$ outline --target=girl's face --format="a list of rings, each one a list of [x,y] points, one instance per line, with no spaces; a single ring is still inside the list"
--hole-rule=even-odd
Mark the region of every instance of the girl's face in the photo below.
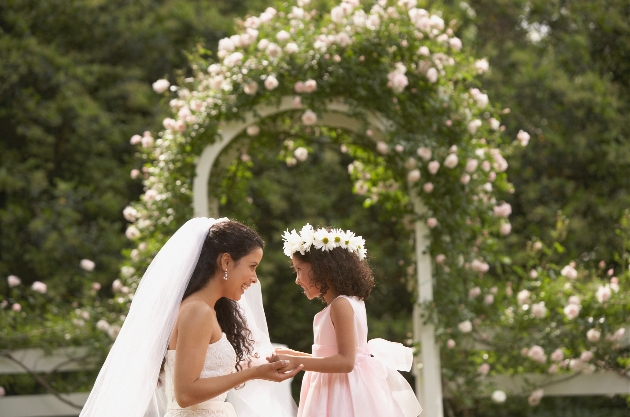
[[[238,301],[251,284],[256,283],[258,279],[256,273],[256,269],[261,261],[263,254],[262,248],[256,248],[240,259],[237,263],[231,262],[228,267],[228,278],[225,282],[226,286],[226,297],[230,299]]]
[[[312,284],[310,276],[311,272],[311,264],[307,263],[301,261],[295,257],[292,257],[293,267],[296,273],[296,284],[300,286],[303,290],[307,298],[310,300],[320,295],[320,291]]]

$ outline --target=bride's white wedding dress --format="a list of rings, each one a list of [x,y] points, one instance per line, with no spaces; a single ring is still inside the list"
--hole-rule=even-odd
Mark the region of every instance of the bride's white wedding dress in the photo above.
[[[227,396],[227,392],[218,396],[198,404],[185,408],[181,408],[176,401],[175,396],[173,380],[176,350],[168,350],[166,356],[164,384],[167,402],[167,413],[164,417],[236,417],[236,413],[230,403],[224,402]],[[199,378],[207,378],[225,375],[235,371],[236,354],[232,346],[229,342],[224,332],[221,339],[214,343],[208,345],[204,365]]]

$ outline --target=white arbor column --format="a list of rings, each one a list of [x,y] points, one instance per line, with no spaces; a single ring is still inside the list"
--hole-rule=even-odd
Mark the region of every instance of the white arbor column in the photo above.
[[[422,417],[443,417],[442,388],[440,356],[439,348],[435,339],[435,326],[430,323],[424,324],[420,314],[420,308],[416,303],[413,314],[414,341],[421,343],[421,350],[414,373],[416,377],[416,393],[423,408]],[[417,303],[431,302],[433,298],[433,279],[432,262],[430,251],[429,229],[424,222],[417,220],[415,224],[415,239],[417,283],[418,290],[417,297]],[[415,213],[422,214],[426,212],[426,207],[414,191],[410,191]]]

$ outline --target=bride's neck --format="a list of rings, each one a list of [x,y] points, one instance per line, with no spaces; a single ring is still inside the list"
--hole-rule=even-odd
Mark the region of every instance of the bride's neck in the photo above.
[[[223,287],[220,281],[216,277],[213,279],[211,279],[205,287],[193,294],[201,299],[214,309],[215,305],[218,300],[224,296],[223,291]]]

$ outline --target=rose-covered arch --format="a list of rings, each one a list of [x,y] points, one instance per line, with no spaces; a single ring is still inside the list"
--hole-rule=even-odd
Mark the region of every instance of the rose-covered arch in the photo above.
[[[238,22],[238,34],[220,41],[217,58],[207,59],[203,49],[192,60],[192,75],[171,86],[167,80],[156,81],[153,89],[169,98],[173,116],[163,121],[164,128],[155,139],[150,132],[132,137],[145,164],[131,176],[142,176],[146,193],[124,212],[130,223],[126,236],[140,243],[130,253],[129,265],[123,267],[124,282],[132,294],[142,271],[170,234],[192,215],[218,214],[218,207],[208,207],[208,179],[217,160],[231,143],[246,138],[254,141],[268,119],[281,120],[285,129],[310,128],[321,126],[349,131],[347,148],[357,160],[350,168],[357,193],[367,195],[366,204],[372,204],[382,195],[398,199],[399,206],[415,222],[417,307],[414,313],[414,338],[419,347],[417,392],[428,415],[442,416],[442,387],[452,395],[478,393],[478,379],[488,373],[488,361],[508,370],[504,358],[488,358],[488,353],[468,354],[490,348],[470,335],[487,336],[486,328],[521,319],[513,314],[531,292],[515,291],[517,286],[497,279],[512,261],[501,252],[500,238],[510,233],[510,205],[500,199],[514,190],[506,177],[507,162],[504,155],[529,142],[529,135],[521,130],[514,141],[502,137],[501,116],[509,111],[494,109],[475,77],[489,69],[486,59],[475,60],[462,51],[462,42],[454,35],[458,22],[445,20],[440,11],[421,9],[415,0],[381,1],[370,8],[363,8],[357,0],[344,0],[328,13],[320,13],[306,0],[299,0],[294,4],[285,4]],[[537,372],[547,357],[535,344],[524,369]],[[551,317],[544,302],[532,303],[532,317]],[[493,350],[510,349],[514,342],[496,334]],[[547,264],[532,271],[553,278],[556,266]],[[534,329],[518,342],[529,343],[539,333]],[[123,306],[130,297],[123,293],[116,300]],[[541,252],[542,244],[537,241],[532,257]],[[624,332],[611,333],[611,341],[618,340]],[[581,344],[565,352],[577,354]],[[541,394],[536,391],[532,402],[540,401]],[[440,357],[448,359],[442,367]]]
[[[282,114],[306,126],[317,125],[342,128],[364,137],[386,167],[389,176],[408,191],[403,202],[415,216],[418,304],[426,307],[424,319],[415,311],[415,340],[420,343],[422,369],[417,391],[428,415],[442,415],[442,390],[439,352],[434,327],[454,327],[467,317],[448,316],[453,323],[444,323],[446,316],[433,314],[432,254],[445,253],[436,259],[471,278],[487,271],[493,245],[473,244],[482,231],[497,236],[506,229],[509,206],[498,204],[494,193],[511,189],[504,173],[507,165],[501,153],[502,142],[499,115],[479,88],[474,76],[488,69],[486,60],[475,61],[461,51],[461,41],[453,35],[455,21],[447,25],[438,13],[415,7],[416,1],[383,2],[364,10],[357,1],[344,1],[328,14],[321,14],[303,0],[293,5],[267,9],[260,17],[252,16],[239,23],[241,33],[219,42],[218,61],[206,62],[198,56],[192,67],[193,75],[170,89],[178,95],[169,102],[176,116],[164,120],[164,129],[154,141],[150,133],[131,139],[142,146],[146,192],[139,202],[127,210],[127,218],[134,223],[126,232],[131,239],[153,237],[154,248],[138,248],[132,255],[141,265],[140,249],[151,251],[190,214],[208,214],[208,176],[220,152],[247,129],[249,134],[256,133],[251,127],[267,117]],[[353,174],[359,186],[372,198],[389,191],[381,186],[382,175],[373,161],[364,161]],[[157,93],[164,93],[170,88],[166,79],[153,84]],[[529,136],[523,132],[518,139],[525,145]],[[450,262],[461,257],[462,263]],[[455,206],[460,213],[453,215]]]

